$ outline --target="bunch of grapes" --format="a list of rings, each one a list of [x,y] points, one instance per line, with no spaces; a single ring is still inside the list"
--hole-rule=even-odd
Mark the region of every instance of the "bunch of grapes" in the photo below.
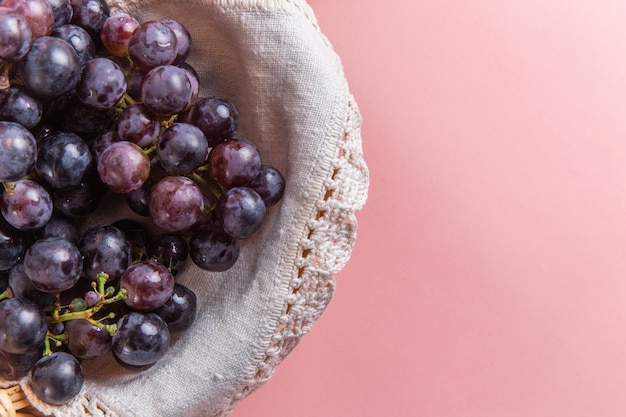
[[[286,181],[276,168],[263,164],[256,144],[238,135],[239,115],[234,103],[222,97],[200,97],[198,73],[187,60],[192,46],[191,34],[178,20],[162,19],[142,23],[127,13],[112,14],[104,0],[0,0],[0,8],[0,326],[0,377],[11,381],[30,375],[34,392],[47,403],[64,404],[81,390],[84,380],[81,362],[111,353],[121,365],[135,370],[150,367],[166,353],[171,335],[188,329],[196,317],[196,295],[175,279],[190,259],[197,267],[209,271],[225,271],[234,265],[240,254],[240,241],[254,235],[263,225],[267,209],[281,201]],[[110,194],[119,195],[133,212],[150,219],[154,226],[150,230],[137,220],[121,219],[94,226],[85,221]]]

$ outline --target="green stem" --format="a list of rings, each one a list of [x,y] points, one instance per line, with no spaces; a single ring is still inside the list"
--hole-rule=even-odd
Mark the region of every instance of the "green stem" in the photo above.
[[[0,301],[4,300],[5,299],[11,298],[13,297],[13,293],[11,289],[9,288],[7,288],[4,292],[0,293]]]

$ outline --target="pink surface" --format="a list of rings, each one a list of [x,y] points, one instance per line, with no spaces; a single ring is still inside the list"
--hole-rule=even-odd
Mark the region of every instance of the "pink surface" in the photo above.
[[[242,402],[233,417],[331,417],[418,416],[457,417],[623,416],[626,412],[626,25],[626,2],[603,0],[530,0],[526,1],[400,0],[388,3],[310,0],[321,26],[343,59],[345,70],[364,117],[363,135],[365,156],[371,171],[370,200],[359,216],[359,237],[350,263],[337,277],[337,294],[322,318],[265,387]]]

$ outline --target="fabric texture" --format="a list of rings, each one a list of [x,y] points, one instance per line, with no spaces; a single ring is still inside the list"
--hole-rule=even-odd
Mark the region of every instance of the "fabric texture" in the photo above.
[[[82,393],[67,406],[55,407],[39,402],[30,389],[27,377],[20,383],[30,401],[43,412],[57,416],[113,416],[120,417],[227,416],[240,400],[270,379],[275,369],[309,331],[329,303],[335,289],[334,274],[346,265],[355,241],[357,224],[355,214],[365,204],[368,186],[368,171],[362,155],[359,111],[346,82],[340,60],[317,25],[311,8],[302,0],[132,0],[110,2],[112,11],[127,11],[143,21],[164,17],[179,19],[191,31],[194,49],[189,60],[199,72],[202,96],[220,95],[236,103],[241,119],[239,134],[259,145],[263,162],[277,167],[286,177],[286,191],[282,202],[269,209],[266,222],[258,234],[242,242],[240,259],[231,270],[221,273],[207,273],[190,265],[177,279],[195,291],[198,297],[198,317],[193,326],[174,341],[166,356],[150,369],[137,372],[123,368],[109,355],[104,358],[83,362],[86,380]],[[98,221],[106,221],[111,211],[107,210]],[[118,208],[117,217],[127,214],[123,208]]]

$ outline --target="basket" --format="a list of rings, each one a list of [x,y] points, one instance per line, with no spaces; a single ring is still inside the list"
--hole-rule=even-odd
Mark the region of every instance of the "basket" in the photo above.
[[[335,288],[334,274],[341,270],[349,259],[356,237],[356,213],[365,204],[369,184],[367,167],[362,154],[360,114],[343,72],[341,61],[318,26],[311,8],[302,0],[133,0],[110,2],[112,11],[124,10],[144,21],[164,17],[181,20],[191,32],[195,44],[189,60],[199,71],[202,96],[219,95],[237,103],[241,118],[239,133],[258,144],[264,161],[285,173],[286,191],[282,203],[270,209],[263,230],[243,243],[240,261],[226,273],[207,273],[190,265],[179,280],[198,294],[198,318],[194,326],[173,342],[166,357],[149,369],[138,373],[122,368],[110,357],[84,361],[85,385],[79,396],[65,406],[53,406],[39,401],[30,389],[28,377],[20,381],[0,381],[1,416],[26,415],[138,417],[208,416],[221,417],[228,415],[239,401],[268,381],[277,367],[311,329],[332,298]],[[111,215],[124,216],[124,207],[105,208],[94,221],[106,221]]]

